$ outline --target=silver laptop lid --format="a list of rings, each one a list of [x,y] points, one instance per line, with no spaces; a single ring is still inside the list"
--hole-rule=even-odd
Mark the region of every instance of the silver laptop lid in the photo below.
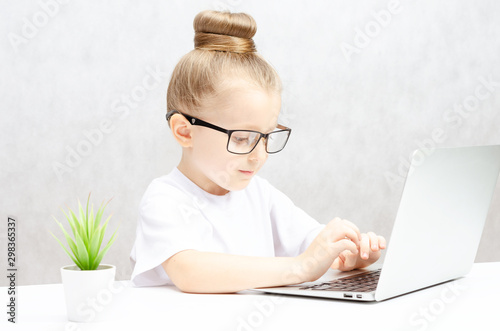
[[[462,276],[468,273],[473,264],[500,169],[500,146],[487,146],[429,149],[417,150],[413,155],[410,170],[407,177],[395,223],[393,228],[375,297],[379,301]]]

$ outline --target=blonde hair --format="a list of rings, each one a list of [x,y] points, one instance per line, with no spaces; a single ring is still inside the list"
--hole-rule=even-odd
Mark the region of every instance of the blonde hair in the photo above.
[[[167,93],[167,111],[176,110],[190,110],[197,111],[205,99],[217,93],[224,80],[228,75],[241,76],[260,87],[269,91],[281,92],[281,82],[277,73],[269,63],[256,53],[256,48],[252,38],[255,34],[257,29],[255,20],[251,16],[244,13],[235,13],[212,11],[203,11],[196,16],[193,23],[195,32],[194,43],[195,49],[183,56],[173,71]]]

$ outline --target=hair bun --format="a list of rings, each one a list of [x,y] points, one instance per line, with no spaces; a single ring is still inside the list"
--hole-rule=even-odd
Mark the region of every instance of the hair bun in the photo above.
[[[256,48],[252,38],[255,34],[257,29],[255,20],[250,15],[243,13],[235,13],[212,11],[208,10],[199,13],[195,18],[193,23],[195,32],[195,36],[194,41],[196,49],[241,53],[256,52]]]

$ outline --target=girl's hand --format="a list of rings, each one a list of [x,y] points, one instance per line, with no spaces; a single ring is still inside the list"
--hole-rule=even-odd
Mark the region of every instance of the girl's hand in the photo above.
[[[354,269],[367,267],[378,260],[381,254],[381,249],[386,249],[386,242],[385,237],[379,236],[372,232],[371,232],[361,234],[360,250],[359,254],[355,254],[348,250],[341,252],[331,265],[331,268],[340,270],[341,271],[349,271]]]
[[[334,217],[318,235],[306,250],[306,251],[297,257],[297,262],[294,267],[292,272],[286,274],[286,278],[293,277],[294,279],[287,279],[287,281],[297,281],[298,283],[306,281],[314,281],[323,275],[342,252],[350,252],[350,254],[357,255],[359,254],[358,248],[361,243],[361,235],[358,228],[351,222]]]

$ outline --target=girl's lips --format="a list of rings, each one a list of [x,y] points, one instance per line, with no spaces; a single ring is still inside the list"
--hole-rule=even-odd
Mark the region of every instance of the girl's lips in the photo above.
[[[251,175],[255,172],[253,171],[252,171],[238,170],[242,173],[247,175]]]

